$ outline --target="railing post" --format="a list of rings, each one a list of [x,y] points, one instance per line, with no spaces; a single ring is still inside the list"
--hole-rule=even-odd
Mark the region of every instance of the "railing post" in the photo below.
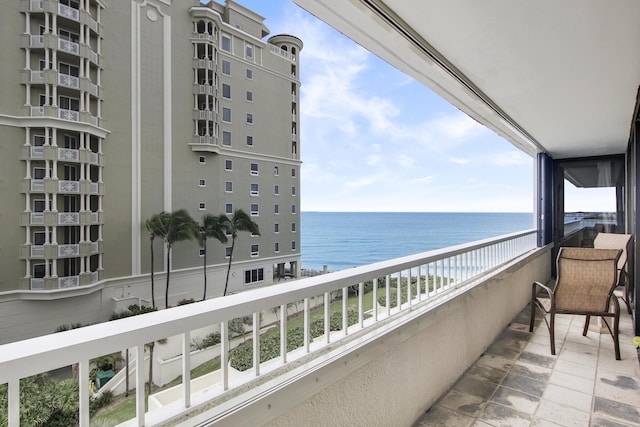
[[[260,320],[260,312],[253,312],[253,329],[252,333],[253,339],[253,355],[254,373],[256,377],[260,375]]]
[[[282,363],[287,363],[287,305],[283,303],[280,307],[280,335],[281,351],[281,355]]]
[[[183,399],[184,407],[187,408],[191,407],[190,401],[191,393],[190,389],[191,381],[190,371],[191,367],[190,354],[190,331],[186,331],[183,333],[182,348],[183,353],[182,364],[182,372],[183,394]]]
[[[223,390],[227,391],[229,387],[228,376],[228,360],[229,344],[228,324],[226,320],[220,323],[221,345],[221,352],[220,356],[222,376]]]
[[[311,339],[310,334],[310,301],[308,297],[304,299],[304,317],[303,321],[304,327],[303,335],[304,341],[304,349],[305,353],[310,353],[310,343]]]
[[[360,328],[364,328],[364,282],[360,282],[358,286],[358,307],[359,319]]]
[[[8,420],[9,426],[20,426],[20,379],[14,378],[9,381],[8,386]]]
[[[373,321],[377,323],[378,317],[378,306],[377,308],[378,300],[378,291],[377,293],[378,285],[378,278],[374,278],[373,280],[372,278],[373,288]]]
[[[325,292],[324,295],[324,328],[326,343],[329,344],[330,342],[330,296],[329,292]]]
[[[385,280],[386,290],[385,288],[386,294],[386,307],[387,317],[391,316],[390,315],[391,308],[390,295],[390,277],[391,276],[387,275],[385,276]]]
[[[144,361],[145,357],[144,352],[144,345],[139,345],[135,347],[136,361],[136,421],[138,426],[140,427],[144,426],[145,418],[145,382],[144,377],[145,365]],[[148,363],[154,363],[150,358]],[[151,383],[151,378],[149,380]]]
[[[342,318],[343,332],[345,336],[348,335],[348,287],[343,287],[342,290]]]
[[[410,267],[408,270],[408,287],[407,291],[408,299],[408,306],[411,307],[412,305],[412,293],[411,289],[412,271]]]
[[[80,427],[89,427],[89,364],[89,360],[83,360],[79,362],[78,380],[79,384],[79,423]]]

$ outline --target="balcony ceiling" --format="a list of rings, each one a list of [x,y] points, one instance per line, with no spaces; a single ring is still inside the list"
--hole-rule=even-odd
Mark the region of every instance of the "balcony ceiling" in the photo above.
[[[491,0],[389,0],[385,2],[378,0],[293,0],[298,4],[385,60],[426,85],[475,119],[494,130],[530,155],[543,151],[558,159],[623,153],[626,149],[640,81],[640,1],[634,0],[539,0],[535,1]]]

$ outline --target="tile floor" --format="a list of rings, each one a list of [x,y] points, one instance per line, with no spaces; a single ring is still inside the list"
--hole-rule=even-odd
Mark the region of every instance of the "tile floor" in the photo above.
[[[590,330],[585,338],[581,335],[585,316],[556,316],[556,357],[550,354],[548,331],[538,314],[538,323],[533,333],[528,333],[530,308],[526,307],[510,324],[478,360],[438,402],[416,421],[413,427],[432,426],[463,427],[507,426],[511,427],[526,426],[640,426],[640,368],[638,354],[632,343],[633,333],[630,315],[623,311],[620,324],[621,361],[615,361],[611,335]],[[622,303],[621,311],[627,309]]]

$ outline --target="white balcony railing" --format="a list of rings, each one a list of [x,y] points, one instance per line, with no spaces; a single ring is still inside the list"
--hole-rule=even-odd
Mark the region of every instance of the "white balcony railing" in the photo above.
[[[80,182],[78,181],[60,180],[58,183],[58,191],[62,193],[79,193],[80,191]]]
[[[60,277],[58,280],[58,288],[61,289],[69,288],[78,287],[80,282],[79,280],[79,276],[70,276],[66,277]]]
[[[199,391],[199,398],[207,401],[234,391],[238,394],[286,373],[290,369],[303,363],[310,369],[321,366],[327,354],[377,328],[387,328],[395,322],[437,306],[439,302],[459,294],[468,286],[481,282],[493,273],[498,273],[517,258],[533,251],[536,246],[536,230],[531,230],[395,259],[228,296],[148,314],[141,318],[128,318],[58,333],[55,340],[47,336],[0,346],[0,384],[8,383],[9,425],[19,425],[19,379],[78,362],[81,379],[89,376],[90,359],[127,348],[133,349],[136,360],[144,361],[143,348],[146,343],[172,336],[182,336],[182,357],[184,366],[190,366],[191,330],[215,324],[221,325],[220,364],[217,379],[208,389]],[[258,324],[262,312],[272,312],[273,307],[278,307],[280,330],[280,356],[268,363],[257,362],[245,375],[230,378],[228,321],[252,313],[254,326]],[[302,347],[292,351],[287,351],[287,306],[300,303],[304,335]],[[153,424],[184,412],[192,405],[190,387],[185,386],[176,401],[161,411],[151,411],[146,421]],[[144,369],[137,367],[136,425],[145,425]],[[86,381],[79,381],[80,427],[89,426],[89,388]],[[314,339],[310,337],[311,301],[321,303],[320,312],[324,321],[324,333]],[[372,283],[373,301],[384,295],[387,303],[381,310],[371,310],[370,317],[364,310],[364,283]],[[337,309],[330,304],[330,295],[342,295],[339,311],[342,320],[340,330],[330,331],[331,311]],[[348,325],[349,312],[348,296],[350,290],[357,290],[357,322]],[[253,328],[253,361],[260,361],[259,328]],[[191,385],[190,369],[183,369],[182,385]],[[404,296],[392,302],[391,294]]]
[[[76,212],[60,212],[62,213],[58,213],[58,224],[61,225],[79,225],[80,223],[80,214]]]
[[[90,61],[96,64],[100,63],[99,62],[99,57],[97,53],[95,51],[91,50],[89,52],[89,57]]]
[[[91,223],[92,225],[99,224],[99,214],[94,212],[92,212],[91,215]]]
[[[31,182],[30,189],[31,191],[40,192],[44,191],[45,187],[45,183],[43,179],[32,179]]]
[[[65,17],[78,21],[79,19],[79,10],[68,6],[63,4],[59,4],[58,7],[58,14]]]
[[[91,194],[98,194],[99,192],[99,184],[97,183],[92,183],[94,182],[90,183],[90,190]]]
[[[44,147],[42,146],[31,146],[30,149],[30,157],[33,158],[43,158],[44,156]]]
[[[40,83],[44,82],[44,71],[31,71],[30,75],[30,79],[31,83]]]
[[[92,272],[90,276],[90,281],[91,283],[95,283],[99,281],[99,274],[96,270],[96,272]]]
[[[42,35],[31,35],[30,38],[30,46],[33,47],[40,47],[44,46],[44,36]]]
[[[59,114],[58,115],[60,119],[72,121],[79,121],[80,117],[80,113],[77,111],[60,108],[59,110]]]
[[[282,49],[277,46],[273,45],[270,45],[270,51],[275,54],[279,55],[295,63],[296,59],[295,55],[294,55],[287,51]]]
[[[44,107],[42,106],[34,106],[36,107],[31,107],[31,116],[36,117],[40,117],[44,116]]]
[[[44,212],[31,212],[30,215],[30,225],[43,225],[45,222],[45,217]]]
[[[75,149],[59,148],[58,151],[58,159],[60,160],[71,161],[79,161],[80,159],[80,154],[79,150]]]
[[[58,48],[61,50],[74,54],[78,55],[79,53],[79,45],[78,43],[59,38],[58,41]]]
[[[45,251],[44,246],[45,245],[32,245],[30,248],[30,257],[33,258],[44,258]]]
[[[90,156],[90,163],[93,164],[98,164],[99,158],[97,153],[95,153],[91,152],[89,158]]]
[[[65,74],[59,73],[58,76],[58,84],[74,88],[79,88],[80,84],[80,81],[78,77],[73,76]]]
[[[33,290],[44,290],[44,279],[42,278],[31,278],[30,281],[30,289]]]
[[[74,257],[79,256],[80,252],[80,245],[78,244],[62,244],[58,245],[58,257]]]
[[[30,0],[30,11],[42,11],[43,9],[43,0]]]
[[[91,254],[95,254],[99,253],[99,243],[97,242],[91,242]]]

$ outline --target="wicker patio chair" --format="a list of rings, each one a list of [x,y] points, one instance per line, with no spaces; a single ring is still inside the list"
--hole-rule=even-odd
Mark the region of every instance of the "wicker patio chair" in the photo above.
[[[631,241],[632,235],[628,234],[600,233],[594,238],[594,248],[605,249],[620,249],[623,251],[618,261],[618,279],[617,288],[614,293],[615,293],[616,297],[621,298],[626,305],[628,313],[631,314],[631,309],[629,299],[629,295],[634,290],[629,275],[625,269],[628,258],[628,249]]]
[[[530,329],[532,333],[535,320],[536,307],[542,310],[545,314],[543,318],[549,330],[550,336],[551,354],[556,355],[554,330],[556,314],[563,314],[586,315],[585,325],[582,336],[586,336],[591,315],[601,317],[613,339],[616,360],[620,360],[619,342],[618,337],[620,308],[617,298],[613,295],[618,279],[618,261],[623,250],[617,249],[604,249],[561,247],[557,259],[557,277],[554,289],[535,281],[532,286],[532,293]],[[613,330],[606,320],[607,316],[613,318]],[[544,291],[544,297],[538,296],[538,291]]]

